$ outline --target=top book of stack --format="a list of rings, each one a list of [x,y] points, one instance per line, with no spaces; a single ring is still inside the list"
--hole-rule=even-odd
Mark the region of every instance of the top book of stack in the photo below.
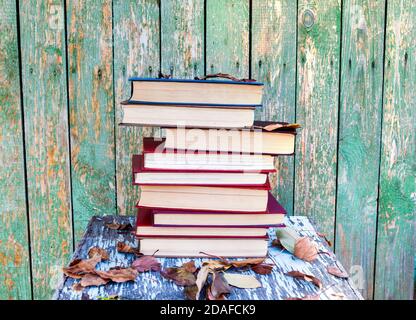
[[[176,126],[203,128],[243,128],[252,127],[254,120],[254,112],[256,107],[261,107],[262,99],[263,84],[259,82],[212,80],[195,80],[144,78],[130,78],[132,85],[132,93],[130,99],[122,103],[123,107],[123,124],[168,127],[178,127]]]

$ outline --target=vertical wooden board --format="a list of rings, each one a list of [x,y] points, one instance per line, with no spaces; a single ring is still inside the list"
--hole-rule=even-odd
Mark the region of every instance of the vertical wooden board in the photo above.
[[[113,85],[112,63],[113,59],[112,44],[112,0],[92,1],[77,0],[67,2],[67,11],[69,87],[69,99],[71,146],[72,187],[75,240],[79,241],[91,216],[116,213],[115,192],[115,161]]]
[[[253,0],[252,5],[252,77],[265,84],[263,99],[263,108],[256,110],[256,118],[260,120],[271,120],[293,122],[295,118],[296,88],[296,28],[297,6],[296,1],[284,0]],[[283,157],[275,158],[276,174],[270,175],[274,195],[278,198],[289,214],[293,214],[293,189],[294,185],[293,176],[294,164],[293,157]]]
[[[414,287],[413,272],[416,247],[415,219],[416,213],[416,190],[415,173],[416,135],[415,131],[416,115],[416,95],[415,91],[416,83],[416,4],[411,1],[388,1],[387,16],[385,60],[384,95],[380,181],[379,210],[376,254],[375,293],[374,298],[379,299],[412,299]]]
[[[166,0],[161,2],[161,69],[163,74],[169,74],[174,77],[187,78],[192,78],[196,76],[203,76],[205,68],[204,65],[204,0]]]
[[[297,100],[296,121],[302,125],[303,129],[297,138],[295,165],[295,185],[294,214],[299,215],[308,215],[314,220],[320,231],[326,233],[330,240],[334,238],[337,145],[338,108],[340,32],[340,25],[341,5],[340,0],[319,1],[313,0],[300,0],[298,11],[298,61]]]
[[[209,74],[222,72],[223,73],[228,73],[236,77],[249,77],[249,15],[250,9],[249,0],[206,0],[206,73]]]
[[[141,152],[142,136],[151,136],[153,132],[152,128],[123,127],[118,125],[122,118],[122,110],[120,106],[120,102],[129,98],[131,94],[131,86],[127,78],[134,76],[144,76],[157,77],[159,70],[159,0],[145,0],[135,1],[117,0],[113,2],[114,20],[114,73],[116,122],[116,172],[117,198],[118,214],[135,214],[135,205],[139,198],[139,188],[132,185],[132,179],[131,158],[133,154]]]
[[[24,115],[26,150],[28,195],[30,220],[33,285],[34,299],[47,299],[51,297],[61,275],[61,267],[68,262],[72,248],[72,238],[68,128],[67,97],[64,6],[63,1],[20,1],[20,33],[21,41]]]
[[[0,164],[0,222],[1,226],[0,233],[0,300],[15,299],[31,299],[30,278],[30,269],[26,203],[22,125],[20,87],[20,78],[16,7],[16,2],[12,0],[0,0]]]
[[[342,40],[341,79],[339,125],[339,145],[337,202],[336,219],[336,239],[335,248],[340,254],[340,258],[347,270],[351,268],[358,268],[363,271],[364,281],[361,288],[364,297],[373,298],[373,286],[378,190],[378,177],[380,146],[383,73],[384,32],[385,1],[359,0],[348,0],[343,3],[343,35]]]

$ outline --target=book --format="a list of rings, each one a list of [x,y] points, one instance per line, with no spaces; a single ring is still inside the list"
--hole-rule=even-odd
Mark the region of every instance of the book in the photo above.
[[[194,150],[256,154],[283,155],[290,155],[294,153],[296,129],[282,129],[276,128],[271,130],[267,130],[268,126],[274,125],[272,122],[254,122],[254,126],[248,129],[234,130],[201,129],[189,128],[165,128],[166,137],[164,147],[168,149]]]
[[[261,173],[209,172],[199,172],[197,171],[191,172],[176,170],[178,171],[166,171],[162,169],[158,170],[147,170],[144,165],[143,155],[134,155],[132,162],[134,184],[143,185],[183,185],[206,186],[229,186],[233,187],[237,186],[244,187],[262,187],[268,189],[270,186],[267,174]]]
[[[155,170],[174,171],[179,170],[195,172],[251,172],[266,173],[275,172],[274,161],[274,157],[270,155],[248,154],[220,152],[208,152],[204,151],[165,149],[165,139],[157,139],[145,137],[143,140],[143,153],[144,159],[143,166],[147,171]]]
[[[145,255],[153,255],[159,257],[206,257],[206,253],[213,255],[224,257],[263,257],[267,255],[268,242],[266,237],[253,239],[229,238],[231,239],[209,238],[208,239],[202,238],[145,238],[139,240],[140,252]]]
[[[219,211],[199,210],[171,209],[155,208],[146,208],[144,211],[140,203],[138,204],[139,209],[143,210],[140,219],[144,223],[150,224],[156,227],[242,227],[278,227],[282,226],[286,212],[285,210],[269,192],[266,209],[262,211],[253,212],[239,211],[229,212],[218,210]]]
[[[208,238],[212,237],[219,238],[252,238],[265,237],[267,234],[267,227],[234,227],[224,226],[204,227],[198,226],[192,227],[176,226],[154,226],[153,209],[149,208],[138,208],[136,227],[136,235],[138,238],[159,237],[181,237]]]
[[[143,78],[133,77],[129,79],[133,87],[129,101],[141,104],[146,103],[180,105],[201,105],[219,107],[219,106],[250,107],[261,106],[263,86],[261,82],[250,82],[219,80],[199,80],[152,78]]]
[[[129,101],[122,103],[123,116],[122,119],[122,125],[160,126],[179,126],[209,128],[240,128],[249,127],[253,124],[254,118],[254,108],[217,107],[198,105],[182,105],[178,106],[158,104],[146,104]]]
[[[252,187],[248,188],[215,187],[195,186],[154,185],[141,185],[141,195],[138,205],[144,207],[163,208],[186,209],[194,210],[225,211],[258,212],[265,211],[268,199],[268,189],[261,189]]]

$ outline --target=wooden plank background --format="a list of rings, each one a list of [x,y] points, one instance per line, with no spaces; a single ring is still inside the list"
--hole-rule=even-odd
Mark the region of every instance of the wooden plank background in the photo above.
[[[186,0],[75,0],[0,0],[0,223],[0,299],[48,299],[56,287],[61,267],[66,264],[91,215],[133,215],[140,191],[131,185],[130,155],[141,150],[141,137],[161,133],[153,128],[118,127],[121,117],[120,102],[130,96],[129,76],[157,76],[159,72],[181,78],[189,78],[215,72],[227,72],[239,77],[251,77],[265,82],[264,108],[256,112],[256,118],[299,122],[304,126],[297,139],[296,156],[276,158],[277,173],[272,178],[274,193],[291,214],[311,216],[319,228],[334,242],[336,253],[365,297],[380,299],[409,299],[413,297],[414,279],[416,191],[415,179],[416,67],[416,4],[409,0]]]

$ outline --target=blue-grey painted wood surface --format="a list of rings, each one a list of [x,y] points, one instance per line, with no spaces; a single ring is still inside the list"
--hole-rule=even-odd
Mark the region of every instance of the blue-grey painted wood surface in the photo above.
[[[326,269],[328,266],[337,265],[340,269],[345,271],[327,246],[323,239],[317,235],[312,225],[306,217],[292,217],[286,220],[286,224],[291,226],[301,235],[310,237],[318,244],[319,250],[329,253],[319,255],[317,260],[310,263],[296,258],[289,252],[270,246],[266,262],[274,265],[273,272],[268,275],[257,275],[252,271],[243,271],[244,274],[254,275],[260,282],[262,287],[255,289],[240,289],[234,288],[227,299],[234,300],[277,300],[316,295],[319,290],[311,283],[297,280],[284,274],[290,271],[299,271],[316,276],[322,281],[322,288],[319,296],[321,300],[336,299],[362,299],[361,295],[355,288],[352,280],[338,278],[329,274]],[[183,288],[164,278],[157,272],[146,272],[139,274],[135,281],[121,284],[110,284],[103,286],[86,288],[81,291],[73,290],[73,285],[80,281],[65,277],[61,287],[57,290],[55,298],[63,300],[98,299],[116,295],[121,299],[174,300],[184,299]],[[135,217],[118,217],[107,216],[92,218],[87,230],[72,259],[87,258],[88,249],[95,246],[108,250],[110,256],[108,261],[102,262],[96,267],[102,271],[116,266],[129,267],[134,259],[134,255],[117,252],[116,246],[119,241],[138,247],[138,242],[131,232],[121,232],[107,228],[106,223],[116,222],[135,225]],[[158,258],[164,268],[174,266],[180,266],[191,258]],[[198,267],[203,262],[212,258],[199,259],[193,259]],[[270,229],[271,240],[275,238],[274,229]]]

